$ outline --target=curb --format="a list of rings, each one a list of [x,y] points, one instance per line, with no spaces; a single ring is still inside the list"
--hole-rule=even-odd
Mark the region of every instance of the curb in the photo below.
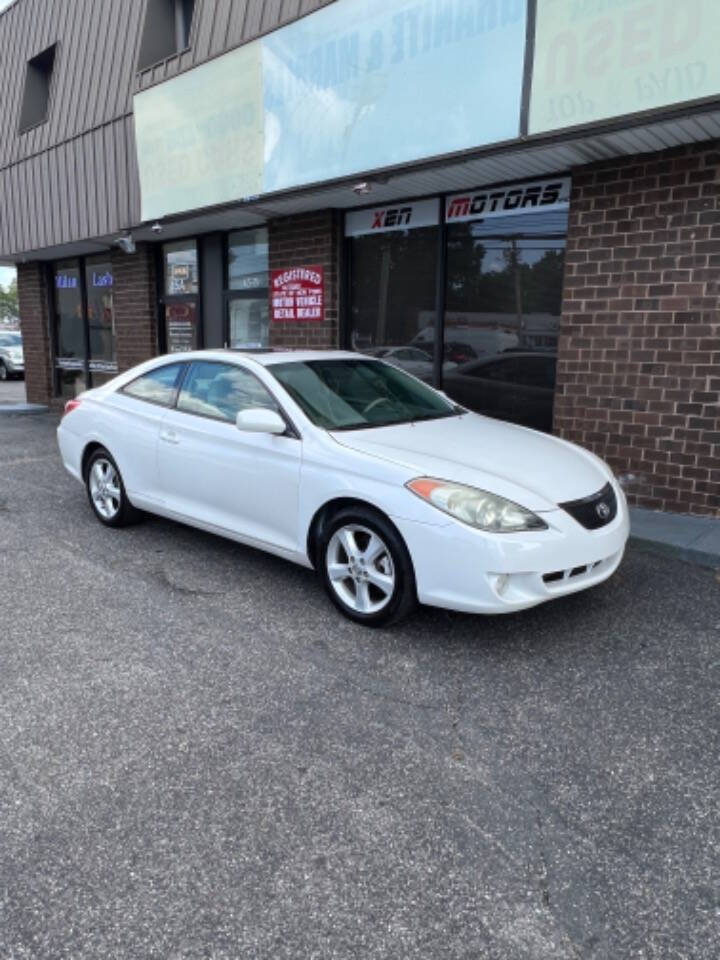
[[[23,403],[15,404],[8,404],[0,403],[0,415],[27,415],[45,413],[49,412],[49,407],[44,405]]]
[[[650,539],[642,536],[636,536],[631,534],[630,539],[633,545],[638,547],[644,551],[679,560],[690,564],[708,569],[716,570],[720,569],[720,557],[717,553]]]

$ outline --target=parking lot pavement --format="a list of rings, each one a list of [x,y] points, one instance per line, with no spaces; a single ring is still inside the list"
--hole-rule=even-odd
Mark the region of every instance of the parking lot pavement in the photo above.
[[[14,379],[12,380],[0,381],[0,404],[19,403],[24,403],[26,399],[25,381]]]
[[[82,488],[62,470],[54,442],[54,420],[48,415],[0,420],[0,958],[113,958],[310,960],[314,958],[457,958],[461,960],[715,960],[720,939],[718,705],[720,669],[720,585],[714,573],[631,548],[618,576],[599,588],[512,617],[483,619],[425,609],[397,630],[372,632],[342,620],[322,595],[312,573],[243,547],[155,518],[122,532],[105,529],[93,519]]]

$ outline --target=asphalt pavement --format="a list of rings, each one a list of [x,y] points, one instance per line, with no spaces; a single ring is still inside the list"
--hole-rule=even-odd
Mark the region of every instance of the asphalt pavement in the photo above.
[[[54,443],[54,417],[0,417],[0,959],[5,960],[151,960],[322,960],[326,958],[496,960],[716,960],[720,938],[720,714],[720,583],[715,572],[631,547],[618,575],[601,587],[508,618],[478,618],[425,609],[397,629],[372,632],[343,620],[324,597],[312,573],[250,549],[156,518],[121,532],[105,529],[93,518],[81,486],[63,471]]]

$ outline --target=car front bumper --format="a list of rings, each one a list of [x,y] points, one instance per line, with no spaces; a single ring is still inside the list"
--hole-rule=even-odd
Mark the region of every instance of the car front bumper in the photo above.
[[[421,603],[465,612],[494,614],[514,612],[597,585],[610,577],[620,565],[629,533],[629,517],[625,497],[617,483],[612,482],[618,502],[617,515],[606,527],[588,531],[562,509],[541,514],[548,525],[548,530],[513,534],[488,534],[454,520],[441,526],[393,518],[407,545],[414,564],[418,596]]]

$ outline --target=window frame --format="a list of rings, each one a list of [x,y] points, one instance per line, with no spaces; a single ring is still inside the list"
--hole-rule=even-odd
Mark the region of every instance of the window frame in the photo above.
[[[220,360],[212,358],[192,358],[194,359],[177,360],[159,365],[141,374],[117,388],[116,393],[123,394],[141,402],[147,403],[185,415],[209,420],[229,426],[237,429],[234,421],[230,421],[223,418],[197,412],[180,409],[177,404],[182,390],[191,368],[194,363],[201,363],[238,368],[253,377],[266,391],[271,397],[286,424],[286,432],[280,435],[289,437],[293,439],[302,440],[302,436],[294,421],[278,398],[274,390],[258,376],[256,372],[244,364],[229,360]],[[135,396],[127,392],[127,387],[156,370],[175,365],[179,363],[183,366],[175,386],[173,398],[170,405],[148,399]]]
[[[114,294],[114,265],[111,258],[106,254],[93,254],[89,255],[63,258],[49,262],[47,266],[46,279],[49,307],[49,334],[53,396],[57,397],[61,396],[60,378],[64,370],[81,370],[85,379],[86,389],[93,389],[93,375],[104,376],[111,375],[116,376],[119,372],[117,357],[117,337],[114,344],[115,354],[114,369],[93,369],[90,353],[90,329],[88,313],[87,268],[94,261],[110,264],[113,274],[113,296]],[[84,354],[80,366],[57,365],[64,359],[59,353],[57,320],[56,287],[56,276],[58,265],[64,263],[73,263],[79,272],[79,288],[82,314]],[[115,304],[113,299],[113,316],[115,320]]]
[[[25,62],[25,76],[17,130],[17,137],[24,136],[49,122],[54,100],[56,67],[61,46],[60,41],[56,41]],[[24,126],[22,124],[23,114],[25,110],[25,102],[27,91],[27,85],[29,73],[32,64],[39,59],[48,55],[52,50],[52,65],[49,72],[47,100],[43,119],[35,121]]]
[[[226,348],[233,349],[231,345],[230,308],[232,302],[236,300],[261,300],[265,294],[269,312],[270,306],[270,289],[271,281],[270,277],[269,234],[269,226],[261,225],[239,228],[226,231],[223,237],[223,260],[222,264],[223,276],[223,342]],[[268,261],[267,266],[268,282],[266,287],[262,287],[247,289],[236,289],[230,288],[229,266],[230,260],[230,239],[232,235],[252,230],[256,231],[263,228],[268,234]],[[270,341],[270,319],[268,325],[268,346]]]

